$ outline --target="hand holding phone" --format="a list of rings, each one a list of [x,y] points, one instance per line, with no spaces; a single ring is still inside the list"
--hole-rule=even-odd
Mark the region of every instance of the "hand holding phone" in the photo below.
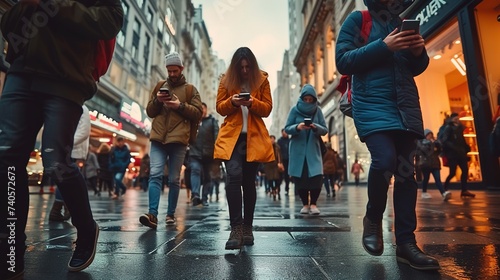
[[[162,102],[171,100],[172,98],[170,94],[169,89],[165,87],[163,87],[159,89],[159,93],[157,95],[158,100]]]
[[[250,98],[250,93],[246,92],[247,93],[239,93],[238,97],[243,99],[244,100],[249,100]]]
[[[416,34],[419,34],[420,21],[419,20],[411,19],[404,19],[400,28],[400,32],[401,31],[413,30]]]
[[[304,118],[304,125],[307,126],[311,126],[312,122],[311,118]]]

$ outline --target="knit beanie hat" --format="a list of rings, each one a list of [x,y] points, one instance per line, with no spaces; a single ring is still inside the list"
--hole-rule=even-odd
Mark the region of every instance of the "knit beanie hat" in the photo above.
[[[429,129],[425,129],[424,132],[424,136],[426,136],[430,133],[434,133]]]
[[[165,62],[166,66],[176,66],[183,67],[183,64],[179,54],[176,52],[174,52],[165,56]]]

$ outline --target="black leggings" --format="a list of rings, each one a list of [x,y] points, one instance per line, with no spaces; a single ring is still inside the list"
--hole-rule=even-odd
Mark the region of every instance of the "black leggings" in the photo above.
[[[246,134],[241,134],[238,139],[232,154],[230,160],[225,162],[227,175],[227,180],[225,189],[229,210],[231,228],[232,227],[243,224],[252,226],[253,222],[254,213],[256,201],[256,191],[255,180],[259,163],[246,161]],[[244,216],[242,214],[242,206],[243,208]],[[242,194],[242,188],[243,190],[243,197]]]

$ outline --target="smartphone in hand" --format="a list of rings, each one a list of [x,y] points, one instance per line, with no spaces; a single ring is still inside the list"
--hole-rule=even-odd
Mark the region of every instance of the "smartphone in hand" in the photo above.
[[[419,33],[420,21],[415,19],[404,19],[400,28],[400,31],[412,30],[417,34]]]
[[[238,97],[241,98],[243,98],[245,100],[249,100],[250,98],[250,93],[246,92],[248,93],[239,93]]]
[[[163,96],[164,94],[165,99],[167,100],[171,100],[172,98],[170,94],[169,89],[165,87],[163,87],[159,89],[160,92]]]
[[[311,126],[312,122],[312,119],[310,118],[304,118],[304,122],[305,126]]]

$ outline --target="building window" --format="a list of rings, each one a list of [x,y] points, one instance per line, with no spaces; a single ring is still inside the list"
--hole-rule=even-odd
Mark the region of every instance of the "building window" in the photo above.
[[[125,47],[125,36],[127,28],[128,23],[128,19],[127,19],[129,7],[128,6],[125,2],[122,2],[122,7],[124,11],[124,20],[122,28],[120,32],[118,33],[117,38],[117,42],[121,47]]]
[[[136,2],[139,8],[142,8],[144,4],[144,0],[136,0]]]
[[[153,19],[153,13],[151,9],[149,7],[148,10],[146,17],[148,22],[151,23],[152,23]]]
[[[132,49],[131,54],[132,58],[134,59],[138,59],[139,46],[140,36],[140,32],[141,26],[140,22],[136,19],[135,19],[133,27]]]
[[[157,36],[159,41],[163,41],[163,36],[164,24],[161,17],[160,17],[157,22]]]
[[[144,55],[144,67],[146,70],[146,72],[148,72],[147,70],[148,66],[150,50],[150,36],[146,34],[145,37]]]

